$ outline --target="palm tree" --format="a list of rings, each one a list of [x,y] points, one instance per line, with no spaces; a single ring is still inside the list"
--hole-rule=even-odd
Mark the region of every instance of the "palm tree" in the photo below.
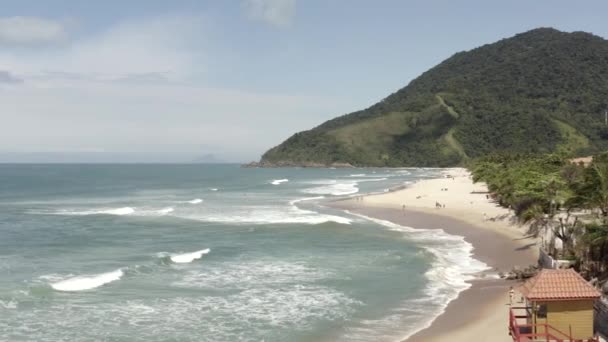
[[[593,210],[598,208],[601,213],[601,219],[604,224],[608,223],[608,153],[594,158],[592,163],[584,172],[582,182],[574,185],[574,191],[575,195],[572,200],[573,205],[583,208]]]

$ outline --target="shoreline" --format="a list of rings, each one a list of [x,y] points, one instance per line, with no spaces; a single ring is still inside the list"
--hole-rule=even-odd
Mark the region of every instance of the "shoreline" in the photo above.
[[[535,239],[523,236],[524,230],[512,222],[509,211],[490,202],[483,184],[473,184],[466,171],[459,169],[450,169],[450,178],[438,178],[422,180],[407,187],[378,194],[370,194],[332,202],[327,206],[337,209],[347,210],[357,214],[391,222],[402,226],[420,229],[441,229],[449,234],[464,237],[464,240],[473,245],[472,258],[486,263],[494,273],[499,271],[507,272],[515,266],[522,268],[536,263],[538,252]],[[428,341],[464,340],[487,341],[512,341],[507,331],[508,290],[515,282],[499,279],[479,279],[467,281],[469,288],[459,292],[456,298],[448,302],[443,311],[431,321],[429,326],[423,327],[404,340],[409,342]],[[435,208],[436,203],[441,203],[441,208]],[[488,272],[481,272],[482,276]]]

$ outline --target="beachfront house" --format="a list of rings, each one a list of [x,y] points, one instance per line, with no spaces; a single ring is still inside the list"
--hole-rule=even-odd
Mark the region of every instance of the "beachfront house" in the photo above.
[[[518,292],[523,296],[524,306],[519,307],[513,306],[510,310],[509,329],[514,341],[556,340],[561,341],[600,341],[594,335],[593,326],[594,302],[600,298],[600,293],[573,269],[543,269],[535,276],[531,278],[518,288]]]

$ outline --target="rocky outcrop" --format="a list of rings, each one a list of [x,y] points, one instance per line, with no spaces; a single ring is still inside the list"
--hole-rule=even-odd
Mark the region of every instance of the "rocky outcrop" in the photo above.
[[[540,270],[538,266],[534,265],[531,265],[524,269],[514,268],[512,270],[505,274],[501,272],[499,274],[500,277],[509,280],[518,280],[527,279],[532,277],[536,275],[539,271]]]

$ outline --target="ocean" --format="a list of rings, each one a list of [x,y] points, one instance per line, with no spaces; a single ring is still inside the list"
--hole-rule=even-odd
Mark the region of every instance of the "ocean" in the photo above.
[[[341,197],[381,191],[423,179],[443,176],[440,169],[244,169],[236,165],[5,165],[0,165],[0,341],[398,341],[427,326],[459,292],[470,286],[465,282],[486,266],[472,258],[472,246],[461,238],[438,230],[415,229],[326,207],[322,203]]]

